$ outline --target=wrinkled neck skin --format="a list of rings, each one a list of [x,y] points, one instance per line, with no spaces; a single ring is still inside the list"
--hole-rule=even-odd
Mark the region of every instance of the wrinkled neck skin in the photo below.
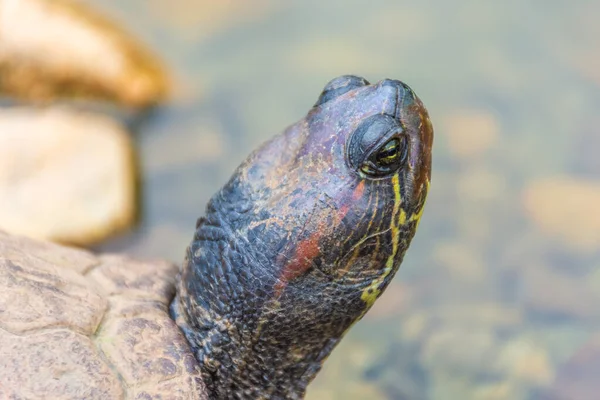
[[[192,242],[188,249],[178,285],[177,296],[171,306],[172,315],[186,336],[201,366],[204,380],[213,399],[303,399],[307,387],[319,371],[323,363],[348,329],[373,305],[365,303],[360,294],[367,290],[370,281],[353,285],[338,285],[326,280],[321,282],[321,275],[305,277],[306,281],[281,288],[281,277],[273,266],[285,250],[287,233],[273,228],[265,233],[247,228],[246,208],[243,202],[244,184],[234,179],[210,203],[205,217],[200,219]],[[399,265],[410,241],[402,241],[396,260]],[[242,201],[232,208],[232,203],[221,203],[222,199],[237,197]],[[395,273],[395,269],[379,288],[383,291]]]
[[[213,399],[301,399],[310,383],[351,322],[351,316],[338,315],[314,296],[309,287],[288,287],[282,291],[276,265],[289,232],[272,226],[268,229],[263,225],[252,228],[257,212],[251,206],[261,202],[237,175],[209,203],[205,217],[200,219],[192,242],[189,246],[178,285],[177,295],[171,307],[173,316],[186,336],[201,366],[204,380]],[[357,298],[354,307],[363,307],[364,303]],[[263,211],[260,219],[268,220],[270,216]]]
[[[177,290],[178,294],[171,306],[172,315],[186,336],[201,366],[204,380],[213,399],[239,398],[244,399],[301,399],[310,383],[351,322],[351,318],[344,315],[329,315],[338,319],[334,324],[324,317],[320,325],[318,315],[330,312],[327,306],[316,304],[310,292],[302,293],[302,288],[295,288],[296,293],[277,293],[279,279],[270,264],[275,257],[281,239],[277,234],[269,233],[261,237],[240,235],[245,229],[239,226],[245,217],[243,203],[236,211],[219,204],[219,198],[227,198],[237,191],[244,192],[238,181],[232,183],[210,203],[207,215],[199,220],[193,241],[189,247]],[[356,304],[348,307],[364,307],[363,301],[356,299]]]

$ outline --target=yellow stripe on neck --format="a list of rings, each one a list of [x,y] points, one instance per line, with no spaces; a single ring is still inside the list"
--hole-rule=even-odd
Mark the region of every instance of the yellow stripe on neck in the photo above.
[[[394,204],[390,226],[392,237],[392,252],[388,258],[384,269],[379,277],[373,280],[373,282],[361,293],[361,298],[367,305],[367,309],[371,307],[381,293],[380,285],[393,270],[395,256],[398,250],[399,232],[399,227],[405,224],[407,216],[405,212],[401,207],[402,200],[400,190],[399,175],[397,172],[392,178],[392,182],[394,194]]]

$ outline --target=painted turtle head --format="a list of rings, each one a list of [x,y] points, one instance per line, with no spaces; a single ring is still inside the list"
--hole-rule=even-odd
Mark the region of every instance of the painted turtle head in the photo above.
[[[173,310],[204,368],[205,378],[217,397],[241,393],[250,396],[300,396],[327,356],[350,326],[363,316],[389,283],[399,266],[418,225],[429,186],[433,130],[425,107],[409,87],[398,80],[384,80],[374,84],[355,76],[342,76],[329,82],[308,115],[254,152],[236,171],[225,187],[210,200],[205,217],[199,220],[194,240],[189,247]]]

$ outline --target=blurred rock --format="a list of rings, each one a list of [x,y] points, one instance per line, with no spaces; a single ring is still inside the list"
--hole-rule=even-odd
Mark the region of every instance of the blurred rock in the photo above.
[[[442,126],[441,130],[448,135],[447,141],[450,152],[457,158],[465,158],[482,155],[496,143],[499,137],[499,124],[495,116],[484,110],[474,110],[466,109],[457,111],[442,120]]]
[[[521,399],[529,389],[539,387],[550,380],[552,375],[552,367],[543,346],[530,343],[518,336],[525,322],[523,312],[517,307],[504,306],[494,302],[468,303],[454,303],[446,297],[447,304],[430,307],[416,311],[411,315],[403,317],[402,326],[402,342],[419,353],[410,364],[413,370],[417,364],[426,374],[428,398],[442,399],[449,398],[490,399]]]
[[[129,137],[123,129],[110,119],[92,114],[82,114],[60,109],[0,109],[0,228],[10,232],[69,244],[84,245],[98,241],[128,226],[133,222],[135,213],[135,173],[133,152]]]
[[[524,303],[529,312],[536,313],[541,316],[547,316],[584,320],[600,320],[600,292],[590,286],[587,279],[578,279],[564,273],[551,270],[542,266],[530,266],[522,272],[522,285],[521,289]]]
[[[402,335],[402,340],[409,342],[416,342],[423,338],[427,333],[430,328],[431,323],[431,319],[429,315],[423,312],[419,313],[415,312],[403,318],[403,321],[401,329]]]
[[[396,281],[390,285],[378,301],[374,305],[365,316],[365,319],[370,320],[375,320],[388,319],[392,317],[397,317],[410,308],[414,294],[414,288],[401,282]]]
[[[494,172],[482,166],[478,168],[468,169],[459,175],[456,184],[456,188],[458,195],[461,200],[470,202],[469,206],[485,206],[487,202],[495,200],[501,201],[508,189],[508,185],[505,177],[501,171]]]
[[[287,53],[282,61],[284,66],[297,74],[315,73],[324,76],[333,76],[341,71],[367,71],[371,74],[384,74],[377,52],[370,43],[350,42],[345,36],[339,37],[328,35],[327,37],[313,36],[307,36],[302,43],[295,46],[293,50]]]
[[[522,398],[513,384],[506,381],[501,382],[474,386],[472,393],[467,390],[466,397],[475,400],[498,400],[517,399]]]
[[[424,348],[421,358],[421,362],[428,370],[433,371],[437,370],[452,371],[459,376],[469,376],[474,378],[490,366],[489,356],[494,353],[498,345],[493,330],[488,327],[461,326],[457,324],[444,327],[430,334]]]
[[[427,373],[420,365],[415,362],[418,358],[420,347],[414,343],[393,341],[385,340],[385,347],[377,358],[364,367],[363,379],[376,385],[385,394],[384,398],[389,399],[424,400],[430,397],[427,396],[430,385]],[[370,399],[373,397],[364,397]]]
[[[547,350],[533,341],[513,334],[519,332],[514,329],[510,339],[506,340],[507,331],[502,329],[505,321],[497,325],[493,318],[484,319],[475,324],[477,318],[474,314],[471,324],[460,319],[450,319],[443,325],[437,326],[421,336],[424,341],[420,358],[420,364],[429,375],[434,395],[430,398],[508,399],[528,398],[527,393],[546,385],[552,380],[554,371]],[[515,321],[510,321],[514,328],[519,329]]]
[[[170,0],[137,0],[140,6],[149,7],[150,11],[155,13],[160,20],[168,22],[170,30],[178,31],[189,40],[194,40],[211,35],[218,31],[227,29],[240,23],[245,20],[251,20],[259,18],[283,5],[283,3],[270,0],[257,0],[250,2],[241,0],[223,0],[219,1],[197,0],[179,0],[175,7]]]
[[[557,376],[550,389],[536,400],[598,400],[600,392],[600,335],[596,335],[580,348],[580,349],[573,357],[560,367]]]
[[[517,337],[506,344],[501,350],[497,360],[498,365],[504,374],[522,383],[543,386],[549,384],[553,377],[553,369],[547,352],[544,348],[530,340]]]
[[[459,324],[463,326],[471,326],[475,325],[490,326],[495,329],[516,327],[523,323],[524,317],[521,309],[497,303],[487,302],[481,302],[477,303],[440,307],[439,313],[446,321]]]
[[[522,324],[524,317],[520,308],[504,306],[500,304],[489,302],[451,304],[447,299],[447,304],[438,304],[434,307],[423,308],[404,317],[402,325],[402,339],[409,341],[428,341],[428,334],[432,332],[437,333],[449,329],[471,330],[473,329],[512,330]]]
[[[421,42],[430,38],[436,27],[432,20],[429,10],[430,4],[425,5],[421,3],[404,4],[400,3],[391,2],[380,8],[376,7],[372,8],[373,14],[365,14],[363,22],[364,26],[359,25],[358,29],[362,28],[361,33],[361,38],[364,34],[366,41],[371,42],[379,39],[383,37],[390,41],[398,42],[409,41],[411,37],[419,37]],[[402,20],[402,25],[397,22]]]
[[[351,337],[346,337],[338,346],[334,351],[337,357],[332,357],[325,363],[322,371],[317,376],[315,380],[308,388],[306,396],[306,400],[337,399],[384,399],[385,397],[373,383],[365,381],[363,377],[363,373],[365,366],[373,363],[375,354],[361,342]]]
[[[483,375],[476,379],[469,380],[470,376],[457,375],[456,371],[445,370],[435,374],[427,399],[444,400],[448,399],[457,400],[516,400],[525,399],[519,387],[513,383],[505,380],[495,381],[488,376]]]
[[[559,30],[548,30],[549,37],[546,43],[549,53],[554,55],[567,66],[571,68],[579,75],[587,79],[587,81],[595,85],[597,89],[600,85],[600,58],[597,52],[592,50],[597,49],[600,32],[596,17],[600,11],[600,8],[597,2],[587,2],[583,1],[578,7],[571,8],[561,16],[561,20],[565,22],[563,29]],[[552,22],[548,21],[551,26],[555,26]]]
[[[187,167],[201,163],[209,163],[217,161],[226,156],[231,156],[227,143],[227,135],[222,126],[214,121],[194,121],[195,125],[183,123],[179,128],[168,135],[155,135],[147,139],[148,153],[152,155],[144,160],[144,165],[150,173],[157,171],[174,170],[178,168]],[[188,134],[193,131],[193,135]]]
[[[592,253],[600,250],[600,214],[597,209],[600,204],[600,181],[579,179],[566,176],[558,176],[537,181],[529,185],[523,192],[522,201],[526,212],[530,219],[546,234],[555,238],[568,247],[576,251]]]
[[[569,169],[579,176],[594,178],[600,176],[600,158],[597,151],[600,147],[600,116],[595,115],[587,118],[582,122],[580,126],[573,128],[580,133],[571,139],[571,144],[572,148],[569,160]]]
[[[165,72],[157,60],[144,47],[115,24],[85,7],[82,3],[72,0],[0,0],[0,93],[31,101],[47,101],[59,97],[101,98],[135,107],[143,107],[157,103],[166,95],[168,84]]]
[[[125,253],[140,258],[161,258],[170,260],[174,263],[180,263],[190,240],[190,228],[186,229],[172,224],[164,224],[150,227],[146,225],[125,236],[117,237],[111,240],[107,240],[92,248],[93,252],[104,253]]]
[[[309,386],[306,396],[306,400],[335,400],[339,399],[352,400],[359,400],[370,399],[375,400],[380,399],[382,400],[386,398],[377,388],[371,385],[364,383],[354,382],[356,383],[348,383],[348,387],[343,387],[339,389]]]
[[[434,260],[450,272],[454,279],[469,283],[474,283],[481,282],[486,276],[485,264],[480,251],[478,248],[474,248],[469,244],[462,241],[454,240],[443,242],[434,247]]]

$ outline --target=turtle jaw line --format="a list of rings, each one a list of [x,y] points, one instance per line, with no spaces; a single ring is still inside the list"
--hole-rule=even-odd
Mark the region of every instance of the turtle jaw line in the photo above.
[[[361,300],[354,285],[328,285],[317,295],[314,291],[321,275],[311,273],[291,279],[279,293],[276,286],[280,283],[282,266],[278,259],[280,254],[278,226],[274,225],[258,241],[247,227],[252,224],[252,211],[232,217],[227,205],[218,200],[236,195],[219,193],[212,200],[205,217],[200,220],[177,283],[177,295],[171,306],[171,315],[185,335],[201,367],[204,380],[214,398],[233,398],[235,393],[245,398],[302,398],[307,386],[317,374],[322,364],[346,331],[365,310],[366,304]],[[234,180],[224,191],[246,191],[249,187]],[[337,300],[344,298],[354,298],[343,307],[337,306]]]
[[[341,338],[341,335],[318,334],[305,343],[302,337],[280,337],[275,333],[284,329],[290,317],[280,307],[281,302],[272,296],[260,297],[252,286],[248,288],[248,301],[257,300],[263,303],[256,307],[260,312],[254,313],[230,311],[236,307],[232,299],[220,287],[212,286],[216,290],[211,290],[205,285],[199,290],[191,283],[197,281],[197,277],[189,276],[184,272],[177,285],[177,294],[170,307],[171,315],[186,337],[201,368],[204,381],[213,399],[234,398],[236,394],[244,398],[279,398],[302,399],[309,384],[319,371],[326,358]],[[217,241],[199,241],[194,248],[202,248],[204,253],[212,254]],[[219,272],[212,268],[202,268],[205,279],[214,278]],[[243,269],[262,270],[262,264],[243,265]],[[246,258],[251,261],[256,257]]]

